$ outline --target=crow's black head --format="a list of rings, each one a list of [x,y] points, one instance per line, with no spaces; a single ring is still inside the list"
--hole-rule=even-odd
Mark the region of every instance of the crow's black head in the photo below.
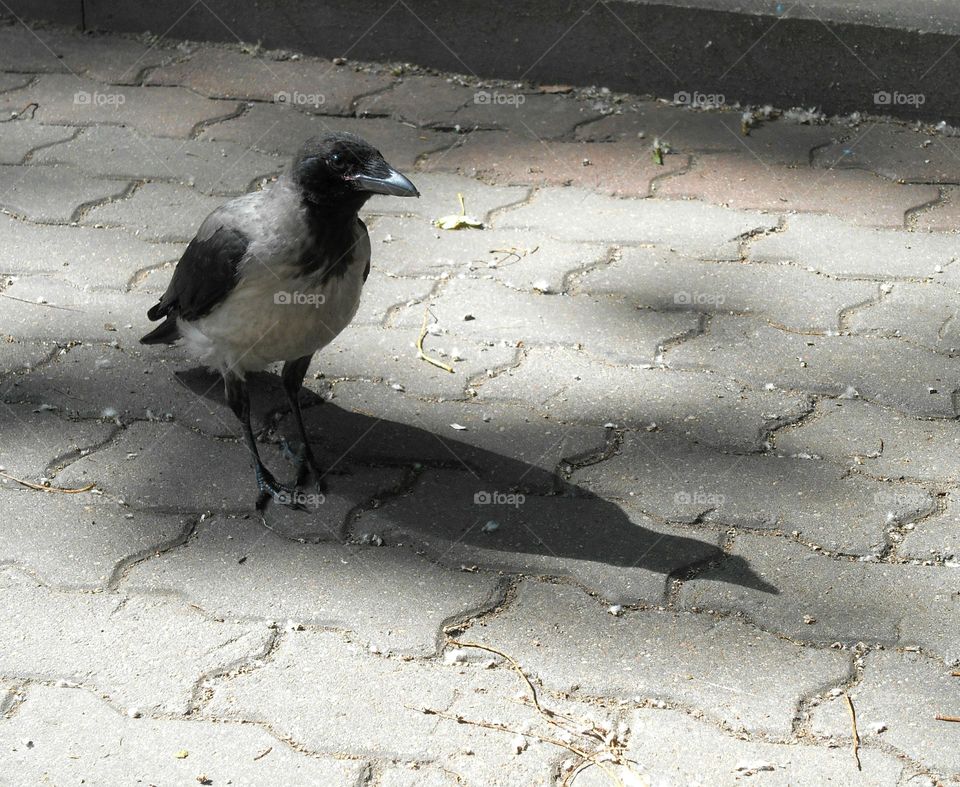
[[[341,203],[360,205],[373,194],[384,194],[396,196],[419,196],[419,192],[409,180],[386,162],[380,152],[360,137],[346,132],[334,132],[323,136],[308,139],[295,156],[292,167],[293,179],[302,190],[306,199],[321,205],[334,205]]]

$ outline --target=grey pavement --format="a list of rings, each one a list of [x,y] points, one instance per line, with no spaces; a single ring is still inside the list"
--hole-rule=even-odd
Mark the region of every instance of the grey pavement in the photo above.
[[[0,763],[0,784],[428,785],[958,785],[960,717],[960,363],[957,141],[928,126],[776,113],[742,134],[739,111],[704,111],[560,86],[543,89],[391,66],[164,40],[97,36],[13,24],[0,28]],[[373,266],[357,321],[313,361],[302,398],[307,427],[332,474],[304,512],[270,509],[266,528],[253,513],[253,480],[236,422],[224,403],[219,379],[176,348],[141,347],[146,315],[203,216],[224,199],[268,184],[306,135],[344,129],[366,136],[417,182],[422,200],[368,203]],[[268,465],[289,478],[294,429],[275,370],[254,376],[253,421]],[[483,228],[444,230],[434,221],[461,212],[458,195]],[[425,314],[424,351],[452,373],[417,357]],[[849,708],[857,717],[859,768]]]

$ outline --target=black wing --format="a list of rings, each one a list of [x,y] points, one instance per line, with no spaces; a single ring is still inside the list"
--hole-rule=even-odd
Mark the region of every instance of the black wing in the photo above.
[[[166,317],[166,321],[140,340],[144,343],[171,343],[180,337],[175,323],[178,316],[190,321],[206,315],[227,296],[236,284],[238,266],[249,244],[247,237],[237,229],[221,225],[211,234],[200,239],[203,230],[191,241],[177,265],[168,288],[158,303],[148,311],[147,316],[152,322]]]

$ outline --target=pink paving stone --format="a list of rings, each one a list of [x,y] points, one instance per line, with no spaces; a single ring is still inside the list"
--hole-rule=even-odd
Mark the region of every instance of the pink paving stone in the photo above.
[[[327,60],[309,58],[281,61],[252,56],[232,49],[201,47],[188,60],[163,67],[150,74],[147,85],[182,85],[210,98],[236,98],[286,103],[304,111],[337,115],[350,114],[358,98],[389,86],[392,81],[390,77],[356,71],[348,65],[338,66]]]
[[[215,101],[201,96],[185,88],[167,87],[112,86],[66,74],[40,75],[35,83],[22,89],[0,94],[0,116],[18,111],[31,102],[39,104],[32,118],[42,123],[73,126],[108,125],[127,125],[157,137],[189,137],[198,124],[233,114],[238,110],[237,102]]]
[[[869,173],[855,171],[821,170],[806,167],[794,168],[767,165],[748,154],[717,154],[700,157],[689,171],[658,183],[656,191],[658,197],[691,198],[740,209],[757,209],[778,212],[791,211],[825,213],[859,224],[872,226],[903,227],[906,211],[938,198],[938,190],[932,186],[904,185],[892,183]]]
[[[917,229],[930,231],[953,232],[960,231],[960,187],[944,188],[944,199],[942,203],[921,212],[916,216],[915,225]]]
[[[453,118],[456,111],[474,100],[475,89],[455,84],[436,76],[408,76],[394,85],[390,90],[359,100],[356,113],[360,116],[387,116],[420,126],[434,126],[449,127],[456,124]]]
[[[929,134],[891,123],[878,124],[858,127],[852,139],[835,143],[816,152],[815,166],[838,169],[865,169],[894,180],[910,183],[937,183],[960,184],[960,139],[936,134]]]
[[[590,143],[546,142],[498,132],[476,132],[467,137],[462,145],[449,151],[428,156],[423,169],[427,171],[452,171],[493,184],[569,185],[622,196],[645,197],[650,194],[652,180],[666,175],[678,173],[688,165],[688,156],[667,155],[662,166],[654,162],[649,146],[630,143]]]

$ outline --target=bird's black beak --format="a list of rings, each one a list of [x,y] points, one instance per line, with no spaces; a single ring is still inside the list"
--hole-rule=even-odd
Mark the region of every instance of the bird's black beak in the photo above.
[[[360,172],[352,177],[360,189],[369,193],[405,197],[419,197],[420,193],[409,179],[399,172],[383,162],[374,169]]]

